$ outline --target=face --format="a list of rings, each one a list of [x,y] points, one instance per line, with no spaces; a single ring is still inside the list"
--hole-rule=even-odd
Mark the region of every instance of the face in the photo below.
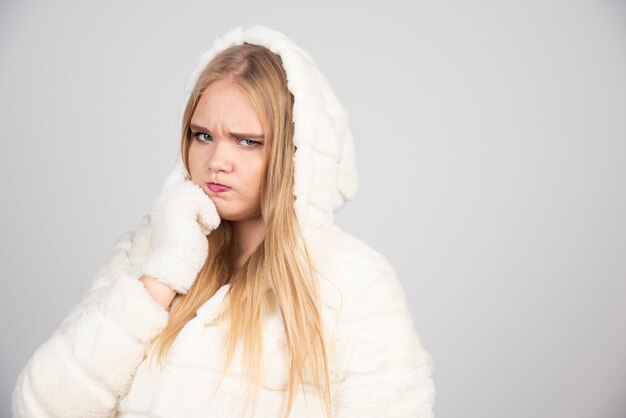
[[[252,103],[244,91],[230,80],[221,80],[210,85],[201,96],[191,119],[191,138],[188,157],[189,169],[192,180],[201,187],[214,203],[221,219],[233,221],[241,221],[259,217],[261,213],[260,198],[260,190],[264,167],[264,152],[265,140],[261,122]],[[213,183],[224,185],[226,189],[217,187]]]

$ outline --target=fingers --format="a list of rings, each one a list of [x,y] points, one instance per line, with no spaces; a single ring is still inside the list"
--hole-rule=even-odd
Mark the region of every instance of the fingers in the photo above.
[[[199,187],[196,194],[197,210],[197,220],[203,233],[207,235],[213,230],[217,228],[221,221],[214,203]]]
[[[170,223],[173,222],[183,221],[191,216],[198,224],[203,234],[207,235],[213,230],[219,226],[221,220],[213,202],[204,191],[201,187],[191,180],[180,155],[177,158],[173,168],[168,175],[164,183],[163,191],[154,203],[152,212],[155,216],[166,212]]]

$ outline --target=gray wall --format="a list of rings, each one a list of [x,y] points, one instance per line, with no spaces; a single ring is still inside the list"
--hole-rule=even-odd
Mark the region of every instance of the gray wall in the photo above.
[[[626,7],[620,1],[519,1],[383,2],[305,3],[269,1],[253,4],[213,1],[177,2],[4,1],[0,4],[0,159],[2,199],[1,272],[3,290],[0,389],[1,416],[8,416],[10,393],[17,373],[85,291],[93,274],[111,253],[113,241],[123,232],[135,228],[158,194],[177,147],[185,85],[201,54],[217,36],[237,25],[263,24],[281,30],[313,55],[348,110],[356,142],[361,187],[358,197],[339,213],[337,223],[390,258],[403,283],[422,342],[435,359],[436,415],[440,417],[626,417],[626,99]]]

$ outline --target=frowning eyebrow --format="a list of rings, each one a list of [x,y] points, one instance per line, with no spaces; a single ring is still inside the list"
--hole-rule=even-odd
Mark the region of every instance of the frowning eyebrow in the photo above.
[[[245,133],[240,133],[230,132],[229,134],[234,137],[251,138],[263,139],[265,135],[261,134]],[[196,131],[201,131],[205,132],[210,133],[207,129],[201,126],[190,123],[190,128]]]

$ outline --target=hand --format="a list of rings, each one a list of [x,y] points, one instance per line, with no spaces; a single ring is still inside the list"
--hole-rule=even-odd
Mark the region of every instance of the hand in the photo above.
[[[162,192],[153,203],[150,219],[154,241],[154,250],[141,266],[141,273],[152,277],[169,286],[178,293],[186,294],[193,284],[208,255],[208,244],[207,235],[220,225],[220,219],[214,204],[201,188],[189,178],[180,155],[166,180]]]

